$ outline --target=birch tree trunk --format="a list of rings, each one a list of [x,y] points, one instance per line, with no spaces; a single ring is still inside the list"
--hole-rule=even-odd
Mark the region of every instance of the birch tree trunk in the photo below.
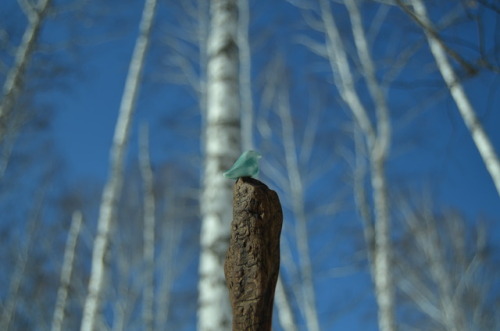
[[[35,235],[39,225],[42,211],[43,211],[46,194],[46,185],[42,186],[35,199],[33,208],[27,224],[27,231],[24,245],[23,246],[18,253],[11,277],[6,297],[2,303],[2,310],[0,314],[0,330],[9,330],[11,322],[15,319],[17,302],[20,296],[20,291],[22,283],[26,275],[26,269],[31,251],[36,244],[35,239]]]
[[[284,287],[281,275],[279,274],[275,294],[275,305],[277,309],[278,317],[280,324],[284,331],[297,331],[296,323],[295,322],[292,309]]]
[[[225,179],[221,173],[230,167],[240,153],[239,86],[238,66],[239,68],[237,39],[238,31],[238,11],[237,0],[211,0],[211,21],[207,49],[207,104],[205,130],[205,157],[203,187],[201,202],[202,223],[201,228],[201,252],[199,270],[199,287],[198,330],[204,331],[213,330],[228,330],[231,326],[231,310],[223,270],[224,260],[229,240],[232,215],[232,181]]]
[[[490,269],[489,255],[484,253],[487,249],[487,229],[482,225],[472,227],[457,211],[437,211],[431,202],[433,198],[432,194],[426,193],[425,198],[420,201],[403,201],[399,207],[403,217],[403,241],[395,257],[397,270],[400,274],[398,283],[401,290],[410,301],[411,309],[420,311],[423,315],[414,326],[425,330],[438,329],[452,331],[475,330],[490,330],[497,329],[493,315],[497,315],[489,299],[496,274]]]
[[[395,330],[394,301],[394,287],[392,275],[390,271],[392,251],[391,250],[389,205],[385,169],[386,160],[389,152],[391,137],[391,129],[389,111],[384,93],[376,77],[375,68],[362,23],[362,19],[356,0],[345,0],[349,15],[357,52],[369,92],[375,104],[377,119],[376,125],[377,129],[377,135],[370,154],[371,164],[371,177],[375,215],[375,249],[373,269],[376,289],[377,301],[380,309],[379,318],[379,325],[382,330]]]
[[[349,14],[358,58],[361,65],[361,70],[376,110],[375,125],[371,121],[367,110],[358,94],[355,81],[351,73],[347,53],[329,4],[328,0],[320,0],[321,15],[327,39],[326,44],[327,55],[334,75],[334,80],[344,101],[349,107],[361,131],[368,148],[368,156],[370,163],[370,178],[373,201],[374,223],[365,221],[365,237],[367,241],[368,253],[371,264],[371,269],[375,287],[375,292],[378,308],[378,323],[381,331],[396,331],[394,295],[394,284],[391,269],[391,226],[385,169],[386,160],[389,153],[391,134],[389,111],[386,103],[385,96],[375,75],[375,69],[362,24],[362,20],[356,1],[350,0],[345,1]]]
[[[70,284],[76,245],[78,236],[79,235],[82,221],[82,214],[79,210],[73,213],[71,226],[68,234],[61,273],[60,285],[58,290],[55,308],[52,322],[51,331],[61,331],[65,315],[66,303]]]
[[[301,285],[301,297],[304,302],[303,306],[307,329],[311,331],[320,331],[320,325],[317,312],[312,265],[309,249],[309,235],[307,225],[307,219],[305,209],[303,180],[299,170],[299,159],[295,142],[293,120],[290,108],[288,91],[284,88],[278,88],[278,106],[282,130],[282,139],[284,147],[285,159],[287,172],[292,205],[293,213],[295,217],[295,236],[297,244],[297,249],[300,263]]]
[[[128,143],[128,138],[140,84],[140,80],[154,16],[157,0],[146,0],[140,24],[139,33],[130,64],[124,92],[122,97],[118,120],[116,124],[112,147],[110,153],[110,172],[108,181],[104,189],[99,214],[97,235],[94,242],[91,271],[88,292],[85,302],[81,326],[81,331],[94,331],[95,327],[105,275],[105,258],[108,247],[109,235],[112,223],[116,216],[116,211],[123,182],[123,176],[124,160]]]
[[[249,7],[248,0],[238,0],[239,8],[239,20],[238,41],[240,65],[240,85],[241,107],[241,121],[242,143],[243,150],[249,150],[254,149],[253,142],[253,102],[252,95],[251,72],[252,65],[251,60],[251,50],[248,37],[249,31],[250,10]]]
[[[154,281],[155,259],[155,206],[154,183],[153,174],[149,154],[149,130],[147,125],[142,125],[140,132],[139,143],[140,147],[139,156],[140,167],[144,190],[144,225],[143,236],[144,240],[143,247],[144,271],[144,279],[142,311],[143,315],[143,327],[145,331],[152,331],[154,324]]]
[[[3,87],[2,96],[0,103],[0,142],[3,138],[6,122],[6,118],[12,109],[20,91],[23,77],[39,36],[43,22],[46,17],[51,4],[51,0],[39,0],[36,5],[32,5],[27,1],[20,1],[24,11],[28,19],[28,25],[23,36],[22,41],[17,50],[15,56],[14,64],[8,73]]]
[[[466,125],[492,179],[500,197],[500,162],[494,148],[475,113],[474,109],[469,100],[460,82],[460,80],[449,61],[443,43],[438,39],[432,24],[429,18],[424,2],[420,0],[411,0],[410,2],[414,9],[416,14],[414,17],[422,27],[439,70],[449,90]],[[398,0],[399,5],[408,11],[405,4],[402,1]]]

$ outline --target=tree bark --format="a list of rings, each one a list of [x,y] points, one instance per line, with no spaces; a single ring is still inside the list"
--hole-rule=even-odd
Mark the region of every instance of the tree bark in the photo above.
[[[51,4],[51,0],[41,0],[34,4],[23,8],[27,16],[28,24],[24,33],[21,43],[17,49],[15,55],[14,64],[8,73],[3,87],[2,96],[0,103],[0,142],[3,137],[5,129],[7,124],[5,119],[9,114],[21,89],[22,79],[35,48],[36,43],[41,31],[42,25],[49,11]]]
[[[497,192],[500,197],[500,161],[496,153],[495,149],[481,123],[458,77],[448,59],[446,49],[442,42],[438,38],[432,27],[433,25],[429,18],[426,7],[424,2],[420,0],[413,0],[410,2],[413,7],[415,12],[413,18],[418,20],[417,22],[422,25],[429,45],[439,70],[450,92],[479,152],[496,188]],[[463,61],[462,62],[458,56],[454,56],[454,59],[459,61],[470,73],[474,73],[475,69],[471,67]],[[404,10],[408,12],[407,7],[400,1],[397,2]]]
[[[139,134],[139,144],[140,148],[139,155],[139,160],[144,192],[144,205],[143,254],[144,266],[143,304],[142,311],[143,327],[145,331],[150,331],[154,330],[154,309],[155,287],[154,275],[155,271],[155,228],[156,224],[155,213],[156,207],[154,189],[154,177],[150,159],[149,134],[148,124],[143,124]]]
[[[284,149],[285,161],[288,178],[289,190],[293,207],[292,208],[295,220],[295,238],[297,245],[298,259],[300,267],[301,299],[307,327],[308,331],[320,331],[320,325],[317,311],[311,258],[309,248],[309,237],[307,219],[306,215],[304,180],[299,169],[300,162],[295,141],[295,134],[294,123],[289,102],[290,98],[286,89],[279,89],[278,96],[278,107],[282,130],[282,138]]]
[[[389,109],[382,88],[377,80],[373,60],[368,48],[368,42],[362,24],[362,19],[356,1],[347,1],[346,4],[350,17],[357,54],[359,58],[363,75],[376,110],[376,115],[373,123],[367,109],[363,104],[359,94],[356,89],[356,81],[351,71],[347,53],[328,0],[320,0],[321,14],[327,40],[327,53],[332,70],[335,83],[343,100],[349,107],[362,133],[369,152],[370,172],[374,218],[374,224],[364,219],[364,225],[368,227],[364,229],[368,248],[373,250],[368,252],[375,288],[375,292],[378,308],[378,317],[379,329],[383,331],[392,331],[397,330],[395,311],[395,291],[392,272],[391,259],[392,252],[391,235],[391,219],[387,188],[387,179],[385,175],[385,165],[388,157],[391,140],[391,129]],[[361,213],[367,216],[368,207],[360,206]],[[367,202],[359,191],[358,196],[358,202]],[[358,184],[357,189],[361,188]]]
[[[227,295],[223,271],[224,258],[230,234],[231,210],[231,182],[222,176],[222,172],[230,167],[232,163],[241,153],[239,82],[239,71],[237,35],[238,23],[238,11],[237,0],[210,0],[210,29],[207,47],[206,118],[204,122],[204,161],[203,189],[200,203],[202,221],[200,239],[201,250],[200,255],[198,291],[198,331],[222,331],[230,329],[231,321],[230,305]]]
[[[92,263],[87,295],[84,306],[81,325],[81,331],[92,331],[96,329],[97,320],[100,307],[100,300],[104,286],[106,269],[106,257],[109,247],[109,238],[113,221],[116,217],[118,204],[124,179],[123,174],[125,157],[128,145],[128,138],[137,100],[143,68],[150,38],[150,34],[156,8],[157,0],[146,0],[139,28],[139,32],[130,64],[121,103],[110,153],[110,168],[109,177],[103,192],[99,214],[97,234],[93,244]]]
[[[71,226],[68,234],[61,273],[60,283],[57,295],[56,303],[51,327],[51,331],[58,331],[62,330],[63,322],[66,314],[68,294],[70,290],[70,285],[73,268],[73,264],[78,236],[80,232],[82,220],[82,213],[79,211],[74,211],[72,218]]]
[[[233,331],[246,330],[271,330],[274,293],[279,271],[280,259],[280,236],[283,218],[281,206],[277,194],[260,181],[247,177],[242,177],[235,182],[233,193],[233,220],[231,224],[231,238],[224,266],[224,270],[233,312]]]

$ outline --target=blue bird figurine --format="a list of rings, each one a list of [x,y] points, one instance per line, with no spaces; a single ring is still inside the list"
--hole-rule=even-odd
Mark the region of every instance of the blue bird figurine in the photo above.
[[[226,178],[235,179],[242,177],[251,177],[256,176],[259,172],[259,167],[258,160],[262,157],[260,153],[250,150],[245,152],[241,155],[230,169],[223,173]]]

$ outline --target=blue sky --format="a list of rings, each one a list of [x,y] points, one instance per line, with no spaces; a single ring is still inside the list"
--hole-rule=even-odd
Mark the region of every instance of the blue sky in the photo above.
[[[481,158],[450,96],[445,96],[431,108],[422,110],[416,121],[400,128],[397,120],[394,125],[395,134],[418,131],[417,135],[408,137],[403,146],[398,145],[398,141],[393,142],[393,154],[388,166],[389,178],[395,182],[407,182],[419,192],[428,188],[436,193],[432,203],[458,209],[466,214],[472,222],[485,217],[492,228],[490,234],[493,240],[500,239],[500,225],[496,221],[500,212],[499,197]],[[59,107],[53,129],[58,147],[67,163],[68,174],[73,177],[105,178],[107,174],[109,149],[129,61],[136,36],[134,26],[139,20],[139,11],[135,11],[135,15],[130,14],[131,29],[121,37],[93,48],[86,62],[85,77],[68,95],[58,101]],[[182,150],[182,141],[169,142],[168,139],[177,139],[162,126],[160,120],[170,111],[179,114],[167,116],[182,117],[182,103],[176,90],[161,89],[161,93],[151,93],[142,87],[135,123],[145,120],[150,121],[152,138],[157,140],[152,143],[154,161],[168,159],[174,146]],[[500,111],[493,105],[500,104],[499,81],[495,78],[481,76],[471,79],[464,85],[497,151],[500,151]],[[275,31],[278,38],[287,38],[287,22],[292,27],[297,24],[286,20],[298,15],[288,8],[291,13],[281,15],[282,26]],[[366,324],[358,322],[358,314],[342,316],[338,323],[366,330]],[[290,56],[291,66],[300,66],[312,57],[305,52],[297,52]],[[360,283],[369,291],[369,278],[367,274],[345,278],[338,281],[352,284],[354,277],[362,277]],[[136,159],[136,129],[131,138],[130,160]],[[297,46],[291,41],[281,41],[280,47],[296,50]],[[265,16],[257,18],[266,23],[274,18]],[[320,308],[327,315],[332,313],[320,304]],[[194,121],[200,120],[194,115],[189,115]],[[263,60],[257,53],[255,61]],[[151,73],[151,63],[146,71]],[[184,124],[189,122],[184,119],[180,119]],[[341,284],[337,290],[344,290]],[[328,293],[325,302],[330,300]],[[401,102],[408,104],[408,99]]]
[[[56,143],[67,163],[68,170],[72,176],[76,176],[106,178],[108,159],[112,136],[136,33],[134,25],[140,18],[140,10],[134,10],[129,16],[131,28],[120,37],[105,43],[98,44],[89,51],[89,56],[85,59],[84,76],[80,82],[71,87],[70,92],[64,95],[57,95],[55,101],[57,110],[53,127]],[[423,139],[431,141],[430,145],[436,152],[421,150],[421,157],[411,160],[410,168],[402,171],[411,171],[414,164],[416,172],[421,165],[434,167],[440,173],[440,180],[444,181],[443,187],[452,189],[443,191],[443,197],[450,202],[467,201],[474,214],[483,210],[494,215],[500,210],[493,207],[497,198],[494,187],[475,146],[452,101],[449,98],[438,107],[427,111],[437,113],[423,128],[429,136]],[[468,94],[471,98],[480,118],[496,149],[500,151],[500,113],[494,106],[499,95],[498,84],[491,80],[473,79],[473,83],[466,84]],[[142,87],[135,123],[145,120],[155,122],[161,117],[165,107],[161,102],[172,102],[176,94],[167,90],[155,95],[156,100],[145,100],[147,92]],[[137,136],[132,136],[131,142],[133,146]],[[159,150],[159,155],[168,152]],[[136,1],[133,6],[140,7]],[[487,85],[488,91],[483,90]]]
[[[389,179],[395,190],[414,190],[417,196],[428,189],[434,193],[432,200],[435,205],[458,209],[467,215],[471,224],[485,218],[491,228],[490,235],[493,243],[500,241],[500,199],[481,158],[450,96],[445,94],[425,109],[423,102],[433,89],[433,84],[420,89],[409,91],[390,90],[391,106],[394,113],[394,142],[387,170]],[[67,90],[50,92],[41,96],[53,106],[54,116],[50,130],[57,150],[64,162],[64,174],[69,183],[90,179],[99,182],[105,180],[108,173],[109,151],[129,63],[134,45],[142,6],[142,1],[131,1],[116,12],[110,11],[110,21],[101,27],[98,20],[78,30],[78,35],[95,41],[80,47],[82,52],[76,62],[79,66],[70,80],[71,84]],[[321,111],[321,133],[331,139],[319,142],[316,156],[318,163],[331,158],[323,153],[338,142],[333,142],[344,122],[334,122],[347,117],[331,84],[332,79],[325,61],[313,55],[296,41],[294,33],[307,31],[296,9],[283,1],[278,4],[252,4],[255,22],[252,26],[253,43],[259,46],[254,55],[254,103],[257,114],[262,114],[260,103],[262,78],[258,72],[277,50],[282,51],[293,74],[293,110],[296,117],[302,119],[311,88],[308,79],[316,85],[320,79],[321,91],[316,91],[320,97],[332,102]],[[166,69],[161,67],[161,36],[173,19],[168,9],[161,7],[158,15],[154,39],[146,68],[145,81],[140,94],[128,160],[132,164],[137,158],[137,125],[146,120],[150,126],[153,164],[158,165],[166,161],[186,162],[185,153],[195,155],[189,162],[200,156],[201,149],[196,134],[200,128],[200,116],[194,108],[196,104],[185,89],[157,79]],[[497,75],[482,73],[467,80],[464,85],[482,123],[498,153],[500,153],[500,82]],[[369,330],[358,313],[371,315],[368,319],[374,321],[373,298],[371,293],[355,313],[343,315],[333,325],[349,326],[354,330]],[[367,272],[361,272],[340,279],[332,289],[347,296],[352,293],[371,289]],[[43,40],[50,43],[68,37],[63,31],[64,21],[45,27]],[[338,301],[331,302],[330,294],[318,290],[319,314],[327,320]],[[432,70],[417,63],[408,69],[408,82]],[[321,181],[306,199],[315,200],[315,190],[323,190],[330,185],[335,188],[339,183]],[[417,108],[415,119],[409,122],[404,121],[405,112],[413,107]],[[485,31],[494,33],[496,22],[493,15],[486,23]],[[317,278],[317,289],[332,285],[329,278]],[[16,8],[15,0],[0,4],[0,8]],[[386,46],[382,35],[376,45],[382,49]],[[473,38],[475,33],[465,28],[464,36]],[[329,263],[338,267],[342,262],[331,259]],[[325,242],[311,243],[315,250]],[[12,17],[20,17],[20,10],[16,9]],[[321,38],[319,33],[310,33],[315,38]],[[64,57],[64,49],[56,53]],[[421,58],[431,59],[428,53]],[[439,78],[431,83],[440,84]],[[406,21],[405,29],[412,25]],[[267,43],[275,43],[271,49]],[[300,132],[300,120],[297,126]]]

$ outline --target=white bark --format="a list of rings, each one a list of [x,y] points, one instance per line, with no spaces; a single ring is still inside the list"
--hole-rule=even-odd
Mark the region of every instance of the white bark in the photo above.
[[[286,331],[296,331],[297,329],[295,321],[294,322],[293,312],[286,294],[281,275],[279,275],[275,292],[275,303],[276,309],[280,323],[281,327]]]
[[[385,96],[375,74],[375,68],[368,45],[358,6],[356,0],[345,0],[349,14],[356,48],[368,89],[375,104],[377,115],[377,136],[370,156],[372,165],[371,176],[375,214],[375,244],[374,265],[373,269],[377,299],[380,311],[379,316],[379,325],[381,330],[395,330],[394,303],[394,289],[392,275],[390,271],[391,267],[390,221],[385,173],[385,165],[390,146],[391,132],[389,112]]]
[[[391,269],[391,260],[392,252],[390,234],[390,221],[387,197],[387,191],[384,168],[385,164],[383,160],[372,160],[372,174],[371,178],[375,210],[375,249],[373,270],[373,274],[377,303],[379,307],[379,312],[378,316],[379,322],[379,326],[382,331],[391,331],[396,329],[394,310],[394,284]]]
[[[431,33],[426,27],[432,28],[432,23],[429,18],[424,2],[420,0],[410,0],[417,16],[424,26],[424,31],[431,50],[439,70],[445,82],[470,133],[487,169],[491,176],[497,191],[500,197],[500,162],[494,148],[475,113],[474,109],[471,104],[460,82],[460,79],[454,71],[447,57],[443,44],[437,39],[435,34]]]
[[[111,225],[116,216],[116,210],[123,182],[123,176],[124,160],[127,148],[129,132],[139,88],[141,75],[148,44],[157,0],[146,0],[140,24],[140,30],[130,64],[124,92],[122,97],[118,120],[116,124],[112,147],[110,153],[110,172],[108,181],[104,189],[99,214],[97,235],[94,242],[91,271],[88,292],[85,303],[81,327],[81,331],[93,331],[96,327],[97,318],[105,275],[105,258],[108,247],[109,236]]]
[[[82,216],[81,212],[77,211],[73,213],[72,220],[66,244],[62,268],[61,272],[61,276],[52,323],[51,327],[51,331],[61,331],[65,315],[66,303],[70,284],[76,245],[82,222]]]
[[[232,214],[232,181],[225,179],[221,173],[230,167],[240,154],[239,90],[237,33],[238,29],[238,11],[237,0],[211,0],[211,21],[207,53],[208,59],[207,72],[207,103],[205,143],[205,164],[201,205],[202,220],[201,233],[201,252],[199,270],[199,289],[198,329],[202,331],[215,330],[227,330],[231,328],[230,305],[223,270],[224,259],[228,244]]]
[[[208,57],[206,43],[207,45],[208,39],[210,22],[209,7],[209,2],[205,0],[198,0],[197,4],[198,4],[197,20],[198,22],[197,37],[196,39],[198,44],[199,54],[198,53],[199,70],[200,74],[198,78],[199,83],[199,87],[196,91],[200,97],[198,102],[201,114],[202,123],[206,122],[207,102],[207,75]],[[202,146],[205,144],[205,136],[200,138]]]
[[[161,236],[161,245],[158,249],[158,256],[157,258],[158,270],[162,270],[162,276],[158,281],[157,290],[155,291],[156,307],[156,311],[160,313],[156,315],[155,330],[163,330],[167,328],[169,313],[172,306],[172,286],[176,278],[182,273],[189,261],[186,257],[190,256],[189,252],[182,248],[181,242],[185,225],[178,221],[185,215],[179,209],[184,208],[184,204],[180,202],[182,198],[177,199],[180,195],[178,188],[172,187],[167,187],[164,194],[165,198],[164,202],[167,206],[163,208],[163,213],[158,217],[163,220],[159,225]],[[166,182],[173,182],[176,180],[170,179],[169,175]],[[181,260],[179,262],[179,255]]]
[[[149,153],[149,133],[148,126],[145,125],[141,128],[139,141],[140,147],[140,166],[144,189],[144,220],[143,239],[144,279],[143,300],[142,304],[143,310],[143,328],[147,331],[152,331],[154,324],[154,281],[155,259],[155,204],[153,172],[151,168]]]
[[[351,73],[349,63],[345,49],[333,16],[331,10],[328,0],[320,0],[321,14],[327,39],[326,42],[327,54],[336,85],[343,100],[349,107],[362,131],[367,137],[370,149],[372,148],[375,138],[375,130],[371,123],[368,115],[355,89],[354,79]]]
[[[36,5],[22,6],[28,19],[28,25],[23,35],[22,41],[17,50],[15,56],[14,64],[8,73],[2,91],[2,97],[0,103],[0,131],[0,141],[4,134],[5,124],[6,118],[12,109],[21,89],[21,83],[32,54],[35,48],[36,42],[39,36],[42,24],[46,17],[51,4],[51,0],[39,0]]]
[[[40,190],[34,204],[32,212],[28,221],[26,238],[24,246],[20,250],[17,257],[15,266],[12,274],[6,299],[3,303],[0,319],[0,330],[9,330],[10,324],[15,317],[17,301],[19,297],[19,291],[26,272],[26,268],[30,254],[29,254],[34,245],[37,245],[34,238],[40,219],[45,199],[46,189],[45,185]]]
[[[377,159],[380,158],[383,162],[389,151],[390,146],[391,130],[389,112],[385,95],[376,77],[375,67],[368,44],[362,22],[362,18],[356,0],[344,0],[348,10],[355,43],[358,56],[362,69],[362,73],[365,78],[367,87],[374,102],[377,114],[377,134],[376,141],[373,147],[373,158]]]
[[[387,187],[385,175],[385,166],[390,144],[390,124],[389,113],[384,94],[376,78],[374,66],[369,50],[358,7],[355,1],[345,1],[350,17],[357,54],[361,64],[361,70],[364,76],[368,88],[376,107],[376,130],[372,124],[369,116],[358,95],[346,52],[330,7],[328,0],[320,0],[320,6],[321,14],[327,39],[326,44],[328,58],[334,74],[334,79],[342,98],[349,107],[364,136],[369,150],[371,187],[373,198],[375,222],[373,231],[365,229],[365,235],[374,235],[373,239],[367,238],[368,249],[374,249],[373,254],[368,252],[372,265],[372,274],[375,285],[375,293],[379,310],[378,315],[379,328],[383,331],[391,331],[396,329],[394,310],[394,288],[391,270],[391,257],[392,253],[390,235],[390,216],[387,195]],[[358,195],[358,201],[363,200],[361,196]],[[375,247],[370,247],[372,242]]]
[[[8,165],[17,134],[18,124],[12,122],[9,118],[9,116],[23,87],[23,81],[28,64],[35,49],[42,25],[48,14],[52,1],[50,0],[39,0],[36,5],[21,1],[19,3],[28,20],[28,24],[23,35],[21,42],[15,53],[13,65],[7,73],[2,89],[0,100],[0,141],[3,145],[0,157],[0,181],[3,177]]]
[[[291,201],[295,218],[295,235],[300,262],[301,282],[301,288],[304,312],[308,330],[315,331],[320,330],[316,304],[313,277],[312,266],[309,249],[309,238],[307,226],[307,219],[305,211],[304,190],[302,179],[299,169],[299,160],[295,143],[294,130],[289,103],[289,97],[286,92],[280,91],[279,97],[279,112],[282,124],[282,140],[284,145],[286,166],[288,175],[289,189],[291,196]]]
[[[401,269],[400,288],[418,309],[429,318],[431,324],[448,331],[491,329],[492,325],[487,326],[491,321],[488,316],[489,305],[487,291],[492,279],[485,274],[486,267],[484,251],[486,247],[486,232],[480,226],[475,237],[470,235],[470,230],[463,219],[457,214],[441,214],[437,218],[429,202],[420,204],[415,208],[405,204],[401,208],[409,240],[404,240],[408,246],[399,255],[397,266]]]
[[[354,146],[355,160],[354,165],[353,184],[355,199],[355,203],[363,223],[363,231],[365,243],[367,250],[367,254],[370,265],[373,269],[374,261],[375,245],[374,222],[370,207],[369,200],[365,187],[367,170],[366,153],[366,145],[363,139],[363,136],[356,123],[353,123]]]
[[[253,103],[252,96],[251,73],[251,49],[249,44],[248,35],[250,11],[248,3],[248,0],[238,0],[239,6],[239,19],[238,42],[240,58],[240,84],[241,106],[241,120],[242,142],[242,150],[253,150]]]

